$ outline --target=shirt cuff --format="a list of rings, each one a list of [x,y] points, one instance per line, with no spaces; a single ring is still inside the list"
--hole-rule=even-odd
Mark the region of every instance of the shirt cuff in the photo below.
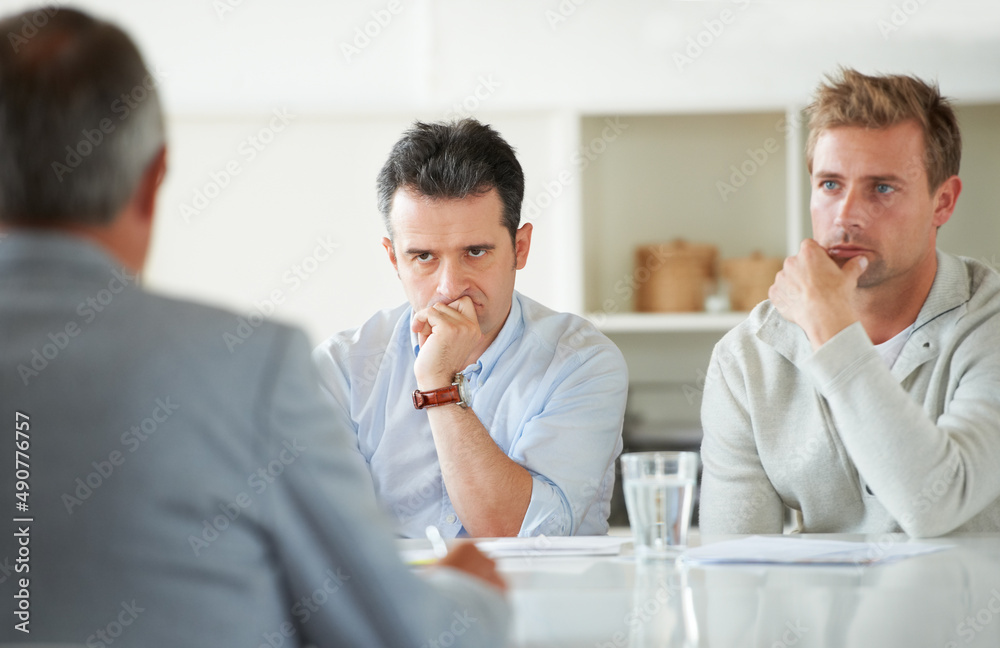
[[[844,381],[849,380],[871,361],[880,359],[860,322],[855,322],[838,333],[823,345],[804,363],[803,368],[812,378],[820,392],[826,394],[828,389],[835,388]]]
[[[558,488],[537,476],[532,476],[533,483],[530,501],[518,536],[527,537],[540,535],[565,536],[571,535],[573,531],[572,516],[571,508]]]

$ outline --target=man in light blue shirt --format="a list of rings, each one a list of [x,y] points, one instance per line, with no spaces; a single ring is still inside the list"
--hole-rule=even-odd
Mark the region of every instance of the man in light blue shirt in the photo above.
[[[511,147],[492,128],[468,119],[448,124],[415,124],[394,147],[378,178],[379,204],[388,234],[382,243],[403,285],[410,303],[378,313],[360,327],[334,335],[313,352],[325,389],[355,425],[359,451],[368,464],[376,497],[398,519],[397,531],[407,537],[422,536],[428,525],[436,525],[446,537],[606,534],[615,461],[622,449],[621,432],[627,389],[627,367],[615,345],[581,317],[554,312],[514,291],[515,272],[526,265],[533,225],[519,225],[524,175]]]

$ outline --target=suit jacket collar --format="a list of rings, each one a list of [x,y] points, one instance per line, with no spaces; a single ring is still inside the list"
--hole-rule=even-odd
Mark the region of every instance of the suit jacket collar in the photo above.
[[[83,238],[55,230],[15,230],[0,239],[0,278],[17,278],[26,274],[49,273],[54,270],[68,270],[78,273],[87,269],[104,271],[113,270],[120,270],[122,266],[100,246]]]

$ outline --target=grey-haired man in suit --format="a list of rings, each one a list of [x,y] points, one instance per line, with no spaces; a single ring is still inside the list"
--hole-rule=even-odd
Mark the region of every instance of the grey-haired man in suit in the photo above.
[[[320,398],[305,336],[295,329],[265,322],[232,354],[221,336],[233,323],[232,313],[146,293],[136,282],[149,246],[157,193],[166,168],[163,122],[155,85],[132,41],[119,28],[76,11],[47,8],[0,20],[0,276],[0,419],[3,423],[0,487],[8,500],[2,534],[3,598],[7,603],[0,643],[42,642],[94,646],[295,646],[303,644],[356,646],[503,645],[508,613],[495,565],[468,545],[453,552],[426,579],[415,576],[399,561],[393,539],[375,504],[357,485],[366,475],[350,450],[349,421],[338,421]]]

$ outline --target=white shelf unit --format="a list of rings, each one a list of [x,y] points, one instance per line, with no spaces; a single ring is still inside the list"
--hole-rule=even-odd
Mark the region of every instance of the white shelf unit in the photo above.
[[[672,332],[713,332],[721,334],[729,330],[744,320],[747,314],[742,312],[707,313],[622,313],[609,315],[598,313],[588,313],[587,317],[606,334],[614,334]]]
[[[642,275],[633,267],[636,246],[680,239],[717,245],[721,258],[745,257],[758,250],[769,256],[784,257],[797,246],[803,235],[802,184],[790,180],[804,174],[800,151],[802,138],[798,106],[794,108],[740,113],[601,115],[580,116],[580,148],[593,156],[581,170],[584,311],[609,332],[713,330],[739,322],[738,314],[687,314],[669,315],[632,313],[635,288]],[[609,118],[626,127],[613,141],[605,142]]]

